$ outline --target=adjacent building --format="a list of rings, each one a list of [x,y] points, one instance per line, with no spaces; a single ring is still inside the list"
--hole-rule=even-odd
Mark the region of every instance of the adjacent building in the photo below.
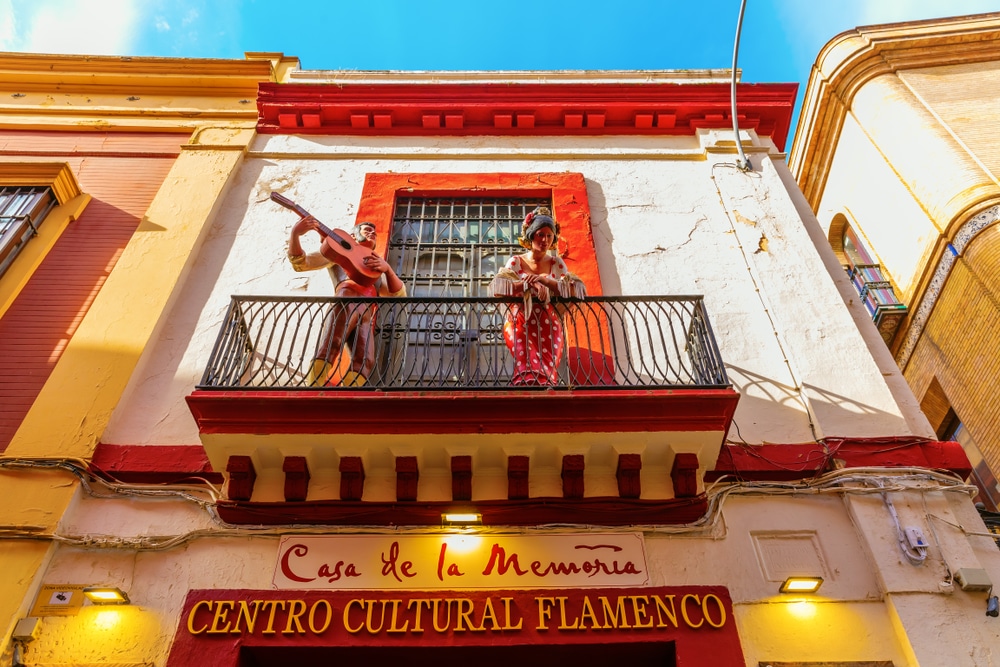
[[[792,171],[841,262],[850,273],[858,292],[850,297],[865,303],[939,438],[960,441],[974,466],[973,481],[982,490],[978,500],[995,513],[1000,499],[1000,406],[996,399],[1000,355],[994,338],[1000,315],[998,309],[997,222],[1000,217],[1000,158],[996,130],[999,111],[993,91],[1000,80],[1000,13],[858,28],[833,38],[820,53],[810,79],[790,162]]]
[[[155,118],[180,148],[134,144],[143,159],[165,161],[159,181],[132,165],[113,178],[148,182],[148,198],[133,205],[132,228],[14,429],[0,463],[4,491],[5,651],[25,664],[270,665],[348,660],[540,665],[565,660],[677,665],[985,665],[996,656],[1000,625],[988,612],[1000,559],[963,482],[971,467],[959,444],[938,440],[864,309],[783,160],[796,86],[783,84],[738,85],[738,133],[733,132],[729,71],[370,73],[304,70],[278,53],[236,62],[165,60],[103,64],[109,86],[130,66],[176,76],[173,85],[130,93],[121,104],[163,99],[140,114],[103,107],[86,131],[109,145],[130,135],[118,118]],[[571,274],[551,299],[494,295],[493,278],[519,253],[525,218],[546,207],[559,226],[554,250]],[[365,221],[376,234],[375,251],[405,288],[389,296],[335,297],[336,271],[305,271],[289,232],[306,211],[328,228],[302,235],[303,251],[333,257],[367,289],[351,230]],[[29,266],[30,237],[15,262],[30,284],[77,224],[105,197],[69,151],[73,125],[52,127],[55,211],[77,198],[91,199]],[[13,120],[20,77],[10,73],[1,121],[11,149],[0,156],[12,178],[32,173],[21,158],[52,111],[39,101]],[[0,342],[25,328],[19,311],[45,299],[24,286],[0,320]],[[59,112],[84,116],[94,92],[80,79]],[[194,88],[213,99],[201,112],[180,98]],[[32,93],[57,98],[62,82],[43,80]],[[43,70],[44,58],[24,56],[13,70]],[[206,69],[253,87],[225,88]],[[750,165],[737,165],[737,140]],[[819,590],[793,587],[805,577]]]

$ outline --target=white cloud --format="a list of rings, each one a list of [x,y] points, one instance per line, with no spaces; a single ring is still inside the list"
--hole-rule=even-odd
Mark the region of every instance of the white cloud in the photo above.
[[[7,51],[11,51],[16,50],[17,23],[15,19],[14,9],[12,0],[0,0],[0,50]]]
[[[7,5],[5,13],[14,30],[0,32],[3,48],[9,50],[42,53],[129,54],[137,30],[139,15],[137,0],[2,0]]]
[[[878,0],[878,2],[863,2],[855,8],[857,12],[857,25],[864,25],[965,15],[997,11],[998,7],[996,0]]]
[[[168,32],[171,28],[169,22],[165,18],[161,16],[157,16],[154,21],[155,27],[158,32]]]

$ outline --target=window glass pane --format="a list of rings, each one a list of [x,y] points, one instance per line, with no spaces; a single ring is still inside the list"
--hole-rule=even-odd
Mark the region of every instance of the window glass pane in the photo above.
[[[996,511],[1000,502],[1000,485],[993,471],[987,463],[978,445],[964,424],[956,416],[945,435],[946,439],[953,440],[961,444],[970,461],[973,471],[971,481],[979,488],[980,494],[976,497],[977,502],[983,502],[989,511]]]
[[[0,275],[7,269],[23,246],[34,236],[38,226],[56,202],[50,187],[2,187],[0,191]]]
[[[526,213],[541,205],[551,206],[551,202],[525,198],[429,198],[406,197],[397,199],[387,259],[413,296],[483,296],[491,279],[512,255],[522,251],[516,240]]]

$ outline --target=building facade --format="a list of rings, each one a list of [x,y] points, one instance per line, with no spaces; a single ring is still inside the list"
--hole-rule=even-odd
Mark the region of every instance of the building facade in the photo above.
[[[836,36],[820,53],[810,79],[800,125],[792,151],[791,169],[844,265],[850,269],[887,342],[939,438],[960,440],[974,465],[974,481],[982,490],[979,500],[994,513],[1000,501],[1000,418],[994,390],[998,357],[993,333],[998,322],[995,224],[1000,217],[1000,192],[995,128],[998,111],[991,92],[1000,75],[1000,14],[985,15],[861,28]]]
[[[860,303],[844,304],[852,288],[782,159],[796,89],[794,85],[739,85],[739,135],[732,131],[728,71],[363,73],[298,70],[276,55],[255,87],[253,122],[209,120],[191,133],[70,341],[18,426],[2,459],[3,483],[13,499],[2,544],[20,569],[7,587],[8,651],[26,664],[230,665],[317,664],[338,660],[549,664],[555,660],[682,665],[985,665],[995,657],[1000,625],[986,613],[1000,560],[962,481],[970,466],[959,444],[938,441]],[[575,279],[550,284],[559,297],[496,296],[495,277],[514,261],[525,218],[543,206],[559,225],[555,251]],[[332,257],[367,288],[348,230],[365,221],[376,235],[375,252],[405,288],[389,296],[338,296],[327,270],[306,271],[289,231],[306,211],[334,229],[302,234],[303,251]],[[128,604],[107,606],[89,600],[103,586],[126,593]],[[787,590],[796,576],[822,583],[818,592]],[[752,167],[736,167],[736,135]],[[159,63],[183,71],[188,60]]]

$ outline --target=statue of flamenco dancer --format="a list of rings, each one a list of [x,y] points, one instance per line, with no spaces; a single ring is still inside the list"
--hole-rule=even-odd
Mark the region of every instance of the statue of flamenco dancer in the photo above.
[[[510,384],[517,386],[532,386],[555,385],[558,381],[558,369],[563,352],[563,329],[560,315],[551,303],[552,296],[579,298],[585,297],[585,287],[580,279],[570,274],[566,265],[556,252],[560,226],[555,221],[549,208],[540,206],[526,216],[518,242],[528,251],[512,257],[493,279],[490,289],[494,296],[524,296],[524,303],[511,306],[505,318],[504,339],[514,358],[514,374]],[[535,298],[539,304],[532,305]]]

